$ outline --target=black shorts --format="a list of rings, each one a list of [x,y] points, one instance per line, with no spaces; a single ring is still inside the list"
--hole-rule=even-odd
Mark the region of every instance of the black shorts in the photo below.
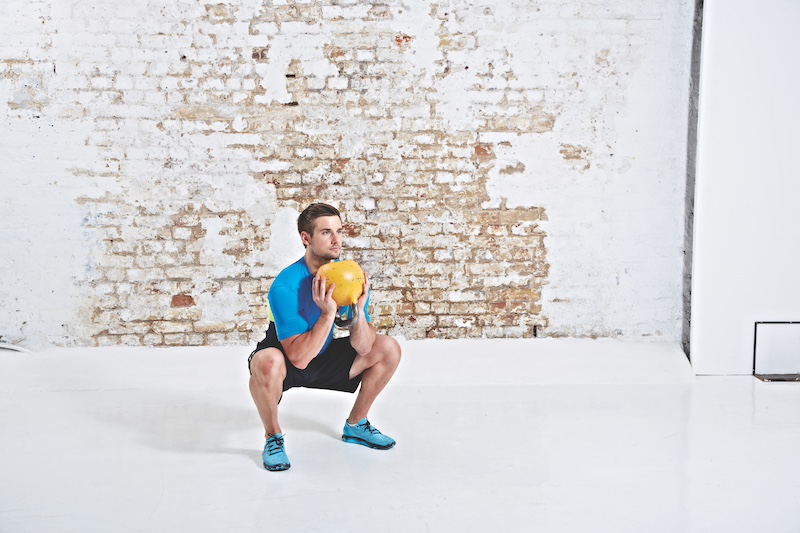
[[[302,370],[293,366],[286,355],[282,345],[278,339],[274,323],[270,323],[264,339],[258,343],[248,359],[248,370],[250,366],[250,362],[255,353],[263,349],[272,347],[277,348],[283,353],[286,367],[286,377],[283,383],[283,391],[296,387],[302,387],[341,391],[353,393],[358,387],[361,381],[361,374],[350,380],[349,373],[357,354],[347,338],[333,339],[325,351],[316,357]]]

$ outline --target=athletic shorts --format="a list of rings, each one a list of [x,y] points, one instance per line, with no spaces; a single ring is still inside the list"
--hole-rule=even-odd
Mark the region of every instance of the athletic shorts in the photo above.
[[[283,383],[283,391],[296,387],[302,387],[341,391],[353,393],[359,386],[361,379],[361,374],[350,380],[349,373],[357,354],[347,338],[333,339],[325,351],[316,357],[302,370],[293,366],[286,355],[282,345],[278,339],[274,323],[270,323],[264,339],[258,343],[248,359],[248,370],[253,356],[260,350],[272,347],[277,348],[283,353],[286,367],[286,377]]]

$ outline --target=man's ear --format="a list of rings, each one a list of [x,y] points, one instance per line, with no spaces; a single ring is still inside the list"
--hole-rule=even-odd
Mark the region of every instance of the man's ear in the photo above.
[[[304,246],[305,247],[306,247],[311,244],[310,243],[311,237],[307,232],[304,231],[300,233],[301,240]]]

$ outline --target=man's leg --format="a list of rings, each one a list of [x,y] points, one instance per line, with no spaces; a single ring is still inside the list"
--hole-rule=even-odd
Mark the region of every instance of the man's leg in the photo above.
[[[286,470],[291,466],[285,452],[283,436],[277,417],[277,409],[283,390],[283,383],[286,376],[286,364],[282,352],[275,348],[266,348],[255,353],[251,359],[250,364],[251,377],[249,383],[250,391],[264,426],[266,442],[262,456],[264,466],[267,470],[274,471]]]
[[[285,361],[282,352],[276,348],[267,348],[257,352],[253,356],[250,363],[250,369],[251,375],[249,383],[250,391],[265,429],[265,437],[282,433],[277,416],[277,409],[282,393],[283,382],[286,375]]]
[[[355,402],[348,418],[349,423],[354,424],[367,416],[373,402],[389,381],[399,364],[401,357],[401,349],[396,340],[391,337],[379,334],[376,338],[371,351],[367,354],[357,356],[350,370],[351,379],[361,374],[361,385]]]

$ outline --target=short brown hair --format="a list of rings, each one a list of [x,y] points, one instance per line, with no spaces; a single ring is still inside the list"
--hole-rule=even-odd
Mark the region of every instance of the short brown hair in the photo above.
[[[300,233],[305,232],[313,236],[314,223],[317,218],[328,216],[337,216],[341,219],[340,212],[334,207],[328,204],[322,203],[315,203],[310,205],[299,215],[297,223],[298,231]]]

